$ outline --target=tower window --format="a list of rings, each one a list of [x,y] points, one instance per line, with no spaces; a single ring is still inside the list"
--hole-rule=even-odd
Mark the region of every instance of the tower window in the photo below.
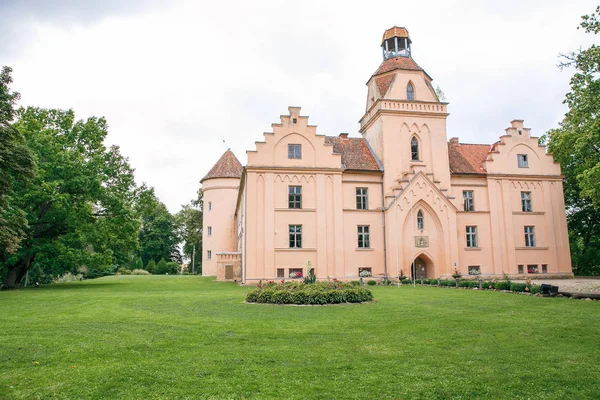
[[[518,167],[521,168],[528,168],[528,156],[525,154],[519,154],[517,155],[518,161]]]
[[[208,211],[211,211],[212,209],[212,202],[209,201],[208,204]]]
[[[301,159],[301,145],[299,144],[288,144],[288,158],[291,159]]]
[[[207,229],[207,235],[210,236],[212,235],[212,226],[208,226]]]
[[[368,209],[368,188],[356,188],[356,208],[360,210],[364,210]]]
[[[302,207],[302,187],[300,186],[289,186],[289,192],[288,196],[289,208],[292,209],[301,209]]]
[[[414,99],[414,88],[412,84],[412,83],[409,82],[407,86],[407,99],[411,101],[415,100]]]
[[[424,219],[423,214],[421,210],[420,209],[417,215],[417,228],[422,230],[423,228],[424,230]]]
[[[211,250],[207,250],[207,260],[211,260],[212,258],[212,252]]]
[[[411,160],[415,161],[419,161],[419,144],[417,138],[413,136],[413,137],[411,140]]]

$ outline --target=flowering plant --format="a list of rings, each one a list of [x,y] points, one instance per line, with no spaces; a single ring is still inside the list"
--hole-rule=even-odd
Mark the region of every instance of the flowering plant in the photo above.
[[[480,275],[480,269],[475,267],[469,267],[469,275]]]
[[[303,276],[302,272],[298,271],[292,271],[294,272],[290,272],[289,277],[292,278],[302,278]]]
[[[366,269],[363,269],[359,271],[359,276],[362,277],[371,277],[372,275],[371,271]]]
[[[458,269],[459,268],[454,268],[454,273],[452,275],[453,278],[458,279],[462,277],[462,275]]]

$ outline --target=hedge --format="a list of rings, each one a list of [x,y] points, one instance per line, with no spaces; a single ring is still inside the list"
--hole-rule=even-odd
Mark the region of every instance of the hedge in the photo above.
[[[282,283],[276,284],[272,282],[268,282],[267,284],[263,284],[247,293],[246,297],[246,301],[252,303],[287,304],[296,304],[301,305],[308,304],[317,305],[347,303],[359,303],[373,300],[373,296],[371,291],[365,288],[357,287],[353,285],[339,282],[317,282],[313,284],[305,284],[300,282]]]

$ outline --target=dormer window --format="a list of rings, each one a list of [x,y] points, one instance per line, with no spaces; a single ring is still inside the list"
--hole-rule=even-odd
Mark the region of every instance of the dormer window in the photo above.
[[[414,99],[414,88],[411,82],[409,82],[407,86],[407,98],[409,101],[413,101]]]
[[[418,141],[415,136],[411,140],[411,160],[414,161],[419,161],[419,146]]]
[[[301,159],[301,145],[299,144],[288,144],[288,158],[291,159]]]

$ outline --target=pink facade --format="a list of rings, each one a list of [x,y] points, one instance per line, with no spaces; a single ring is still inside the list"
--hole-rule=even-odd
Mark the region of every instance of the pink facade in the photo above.
[[[264,279],[287,279],[294,272],[306,273],[313,267],[318,278],[358,279],[360,272],[377,277],[396,277],[401,274],[418,277],[448,277],[457,269],[464,275],[477,274],[488,276],[539,274],[535,276],[572,276],[560,167],[523,125],[522,119],[513,121],[496,143],[487,145],[460,144],[457,138],[447,139],[446,125],[448,103],[440,102],[431,85],[431,77],[415,63],[410,54],[411,41],[405,29],[395,27],[385,32],[382,44],[384,61],[369,81],[365,114],[360,120],[360,138],[322,136],[297,107],[291,107],[248,155],[247,165],[242,169],[231,152],[227,152],[203,180],[204,202],[203,275],[217,275],[217,257],[224,263],[234,255],[241,263],[240,274],[227,279],[251,283]]]

